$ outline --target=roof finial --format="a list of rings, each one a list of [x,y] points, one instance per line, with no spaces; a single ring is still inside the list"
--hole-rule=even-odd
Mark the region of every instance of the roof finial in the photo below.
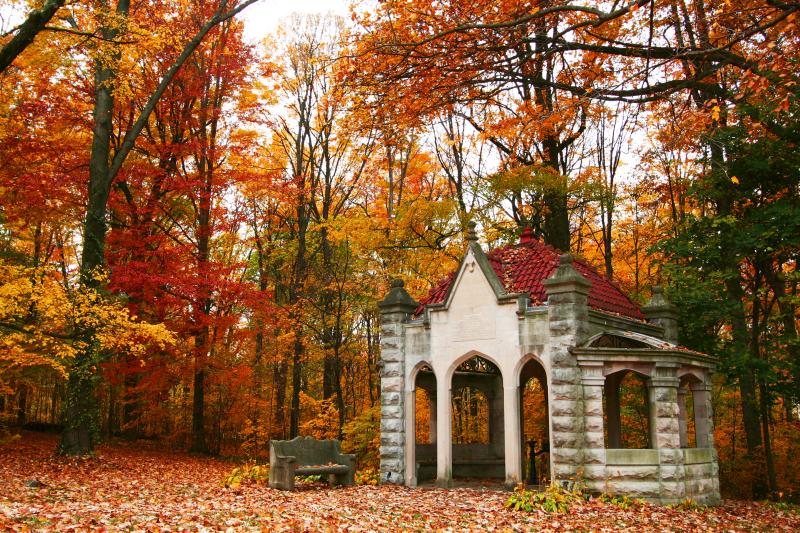
[[[525,244],[533,242],[536,240],[535,234],[533,230],[530,226],[526,226],[521,231],[519,243],[521,244]]]
[[[478,235],[476,230],[477,224],[473,221],[468,222],[468,229],[466,237],[467,241],[474,242],[478,241]]]

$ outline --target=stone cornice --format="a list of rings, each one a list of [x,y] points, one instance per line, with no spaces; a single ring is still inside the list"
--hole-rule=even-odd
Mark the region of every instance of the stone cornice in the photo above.
[[[713,369],[716,365],[716,361],[713,357],[694,351],[675,349],[633,348],[571,348],[569,352],[576,356],[578,363],[602,361],[607,362],[633,362],[652,363],[658,366],[663,366],[671,363],[688,364]]]
[[[664,329],[662,326],[645,322],[621,315],[593,308],[589,308],[589,319],[591,323],[607,326],[622,330],[630,330],[644,332],[648,334],[659,338],[663,337]]]

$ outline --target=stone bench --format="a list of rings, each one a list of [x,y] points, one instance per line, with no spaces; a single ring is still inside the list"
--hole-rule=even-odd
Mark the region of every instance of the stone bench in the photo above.
[[[319,440],[309,437],[296,437],[295,439],[283,441],[277,440],[270,441],[270,462],[269,487],[285,490],[294,490],[294,476],[327,475],[329,484],[353,485],[355,469],[355,454],[341,454],[339,440]]]
[[[465,478],[505,479],[505,460],[502,458],[460,458],[452,460],[452,477]],[[437,474],[436,463],[436,459],[423,459],[415,461],[416,474],[417,482],[421,482],[436,479]]]

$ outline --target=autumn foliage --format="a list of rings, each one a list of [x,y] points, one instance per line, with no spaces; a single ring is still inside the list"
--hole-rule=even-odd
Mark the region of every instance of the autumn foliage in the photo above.
[[[674,530],[750,531],[755,530],[793,531],[800,527],[800,519],[792,508],[742,501],[728,501],[716,508],[666,507],[609,498],[571,498],[569,514],[505,509],[510,492],[494,489],[411,489],[391,485],[330,488],[318,482],[300,482],[295,492],[274,490],[255,480],[228,487],[222,482],[232,469],[230,463],[219,459],[159,450],[154,444],[142,442],[100,445],[96,458],[62,459],[52,457],[55,437],[26,433],[19,444],[0,447],[0,483],[9,488],[0,493],[0,527],[19,530],[62,531],[72,528],[85,529],[242,529],[262,528],[276,531],[319,530],[417,531],[421,529],[467,531],[610,529],[635,530],[669,529]]]
[[[794,2],[721,2],[666,0],[574,4],[559,0],[385,1],[368,10],[357,4],[349,21],[333,16],[293,16],[261,43],[247,42],[242,21],[232,15],[252,2],[71,1],[42,26],[0,27],[1,57],[11,60],[0,73],[0,430],[0,440],[28,425],[64,430],[60,451],[81,456],[108,438],[151,439],[178,450],[264,460],[270,439],[305,435],[341,439],[374,479],[379,447],[379,301],[395,277],[418,299],[458,265],[468,221],[478,221],[485,247],[515,242],[525,228],[539,240],[579,255],[643,303],[654,284],[663,284],[681,312],[681,343],[720,359],[714,390],[715,434],[723,492],[736,498],[797,498],[800,388],[800,342],[797,335],[800,232],[798,5]],[[487,441],[486,398],[466,390],[453,401],[455,442]],[[643,394],[626,383],[623,419],[627,446],[647,446]],[[546,440],[546,399],[535,379],[523,392],[525,439]],[[75,485],[102,474],[102,464],[52,462]],[[200,477],[225,470],[212,459],[185,459]],[[418,390],[417,420],[427,421],[430,404]],[[17,53],[12,38],[26,30],[36,35]],[[469,491],[470,513],[481,515],[487,504]],[[24,15],[34,3],[11,1],[0,6]],[[107,449],[123,471],[131,456]],[[430,428],[419,422],[416,440],[426,444]],[[429,527],[450,527],[446,519],[414,522]],[[417,506],[412,493],[397,490],[397,499]],[[731,519],[739,510],[723,507],[717,520]],[[331,527],[351,522],[336,515]],[[28,452],[42,455],[39,440]],[[634,516],[629,524],[653,524]]]

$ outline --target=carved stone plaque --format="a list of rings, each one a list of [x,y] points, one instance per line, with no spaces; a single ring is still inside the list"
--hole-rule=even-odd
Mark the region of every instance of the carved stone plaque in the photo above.
[[[490,339],[495,337],[495,319],[491,316],[486,316],[479,313],[466,314],[458,323],[457,332],[457,340],[475,340]]]

